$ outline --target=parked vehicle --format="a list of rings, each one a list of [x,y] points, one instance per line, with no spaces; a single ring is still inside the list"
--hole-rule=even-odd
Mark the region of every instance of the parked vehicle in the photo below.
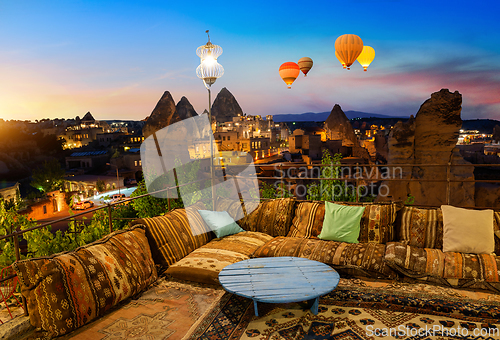
[[[132,178],[127,178],[129,179],[125,179],[125,185],[129,186],[136,185],[137,183],[136,179]]]
[[[124,200],[126,198],[125,194],[113,194],[111,198],[111,203],[117,202],[121,200]]]
[[[80,201],[75,203],[74,208],[76,210],[84,210],[90,208],[94,206],[94,204],[92,201],[88,200],[84,201]]]

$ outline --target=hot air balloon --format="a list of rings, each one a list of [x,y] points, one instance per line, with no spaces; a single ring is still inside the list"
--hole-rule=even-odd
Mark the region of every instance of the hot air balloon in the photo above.
[[[363,43],[360,37],[356,35],[352,34],[345,34],[337,38],[335,42],[335,49],[339,56],[345,63],[348,70],[349,70],[351,65],[355,62],[357,58],[363,49]]]
[[[291,89],[291,84],[293,83],[300,73],[300,69],[298,65],[296,63],[292,62],[286,62],[281,65],[279,69],[279,73],[284,82],[286,83],[289,89]]]
[[[341,58],[337,52],[338,51],[335,51],[335,55],[339,61],[342,65],[345,70],[346,66],[346,65],[342,58]]]
[[[357,60],[363,67],[365,72],[366,70],[367,72],[367,68],[373,60],[375,56],[375,52],[373,48],[365,45],[360,55],[358,56]]]
[[[304,76],[307,76],[307,74],[312,67],[313,66],[313,62],[311,58],[307,57],[302,57],[304,58],[299,59],[298,63],[297,63],[301,71],[303,72]]]

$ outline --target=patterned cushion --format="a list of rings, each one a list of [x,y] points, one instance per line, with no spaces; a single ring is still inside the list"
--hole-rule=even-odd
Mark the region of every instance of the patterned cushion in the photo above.
[[[285,236],[288,234],[292,220],[293,210],[295,203],[294,198],[283,198],[279,199],[275,199],[261,202],[255,210],[247,216],[236,222],[243,228],[248,231],[253,231],[265,233],[272,236]]]
[[[500,256],[500,211],[495,211],[494,214],[494,228],[495,238],[494,236],[495,242],[495,254],[498,256]]]
[[[146,235],[150,243],[154,261],[164,267],[168,267],[190,253],[194,250],[209,242],[213,236],[209,228],[196,210],[202,206],[191,207],[187,209],[176,209],[164,215],[151,218],[144,218],[133,221],[131,225],[142,225],[146,226]]]
[[[124,299],[142,291],[158,278],[144,229],[140,227],[135,227],[128,230],[117,231],[100,240],[70,252],[57,254],[50,257],[25,260],[12,264],[19,278],[22,292],[26,299],[31,323],[34,327],[44,329],[49,337],[61,336],[101,316],[112,307]]]
[[[297,205],[290,230],[287,236],[290,237],[299,237],[306,238],[317,237],[321,232],[323,224],[325,212],[325,204],[322,202],[303,202]]]
[[[219,197],[216,203],[216,211],[227,211],[231,217],[237,221],[238,220],[244,217],[243,207],[245,207],[246,211],[252,213],[258,206],[260,202],[246,202],[243,204],[239,201],[227,198]]]
[[[360,224],[360,235],[358,239],[359,243],[375,243],[384,244],[394,240],[394,225],[400,205],[396,203],[386,204],[340,203],[340,204],[352,206],[364,206],[365,210],[362,216]],[[287,236],[294,237],[316,238],[320,234],[323,224],[325,209],[324,202],[303,202],[297,206],[293,223]]]
[[[396,278],[396,273],[386,265],[384,261],[385,245],[373,243],[360,243],[356,244],[341,242],[313,239],[286,237],[276,237],[255,251],[252,257],[271,257],[290,256],[307,258],[331,265],[336,269],[354,269],[356,274],[365,276],[389,278]]]
[[[398,234],[397,239],[401,242],[412,246],[424,248],[442,249],[443,241],[443,219],[441,209],[420,208],[412,207],[404,207],[399,213],[397,226]]]
[[[225,266],[242,260],[249,259],[253,252],[272,238],[271,236],[257,232],[242,232],[240,233],[213,240],[207,244],[195,250],[187,256],[169,267],[167,273],[179,279],[207,283],[219,283],[218,278],[218,274]]]
[[[500,257],[488,254],[469,254],[453,252],[443,252],[439,249],[435,249],[415,247],[398,242],[394,242],[387,245],[385,257],[387,264],[396,270],[408,276],[415,278],[429,279],[455,287],[466,287],[471,286],[478,282],[482,282],[484,288],[491,289],[497,291],[500,286],[499,270],[500,268]]]

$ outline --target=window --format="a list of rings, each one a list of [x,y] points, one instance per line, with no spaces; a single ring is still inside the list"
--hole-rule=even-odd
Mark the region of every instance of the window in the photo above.
[[[227,136],[227,140],[230,141],[230,136]]]
[[[43,214],[47,214],[47,207],[45,204],[43,207]]]
[[[138,161],[134,161],[134,166],[138,167],[136,166],[138,166]]]
[[[224,137],[223,135],[222,140],[225,141],[226,139],[225,135]]]
[[[200,147],[196,146],[196,152],[199,152],[199,148]]]
[[[142,166],[142,162],[143,161],[139,160],[139,166]]]

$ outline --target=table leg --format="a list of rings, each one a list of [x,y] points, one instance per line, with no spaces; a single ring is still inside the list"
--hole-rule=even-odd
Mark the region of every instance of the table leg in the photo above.
[[[319,297],[316,298],[308,301],[308,305],[311,311],[314,315],[317,315],[318,313],[319,301]]]
[[[256,300],[252,301],[254,302],[254,306],[255,316],[259,316],[258,313],[257,301]]]

